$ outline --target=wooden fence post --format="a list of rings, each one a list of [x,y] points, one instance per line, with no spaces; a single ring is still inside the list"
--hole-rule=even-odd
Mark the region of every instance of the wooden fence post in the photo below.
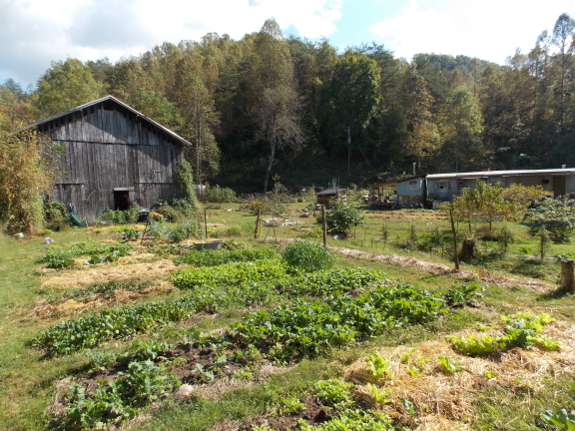
[[[561,260],[561,289],[566,292],[571,293],[575,293],[575,281],[574,272],[575,260],[570,259],[568,260]]]
[[[322,208],[322,214],[323,234],[323,245],[325,249],[327,246],[327,229],[326,210],[325,205],[323,205]]]

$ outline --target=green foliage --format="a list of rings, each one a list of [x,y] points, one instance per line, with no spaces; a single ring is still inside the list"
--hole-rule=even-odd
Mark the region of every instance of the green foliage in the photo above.
[[[325,269],[329,269],[334,263],[334,258],[331,252],[320,244],[306,241],[298,241],[289,245],[288,245],[283,253],[283,258],[289,266],[296,268],[300,270],[310,272]]]
[[[48,268],[66,268],[74,265],[73,258],[81,256],[104,256],[102,261],[116,261],[118,257],[127,255],[133,246],[126,244],[104,245],[93,242],[81,242],[74,243],[64,247],[60,246],[51,246],[50,251],[43,256],[38,263],[45,263]]]
[[[38,104],[44,115],[49,116],[54,115],[99,98],[102,94],[103,87],[102,83],[95,80],[89,67],[83,64],[78,59],[68,58],[67,60],[58,62],[52,62],[51,67],[40,79],[38,85]]]
[[[109,209],[102,213],[99,217],[99,221],[110,224],[116,224],[120,225],[125,224],[132,224],[137,223],[139,216],[139,211],[140,207],[135,201],[128,210],[113,210]]]
[[[187,160],[183,160],[177,168],[177,176],[178,182],[183,192],[183,197],[187,203],[189,207],[190,215],[197,212],[199,209],[199,204],[196,197],[194,185],[193,174],[191,166]]]
[[[391,363],[388,359],[383,357],[377,353],[368,355],[366,363],[366,368],[372,375],[377,380],[381,380],[385,378],[391,378],[391,371],[390,367]]]
[[[466,369],[456,361],[444,355],[439,355],[438,360],[442,371],[446,374],[454,374],[461,371]]]
[[[326,217],[327,227],[330,232],[337,234],[343,234],[348,233],[355,227],[359,226],[363,221],[363,213],[357,208],[350,204],[348,204],[342,199],[338,199],[331,202],[330,209],[326,211]]]
[[[67,211],[66,205],[64,203],[48,198],[43,201],[44,211],[44,218],[47,223],[53,222],[58,219],[62,219],[66,217]]]
[[[390,431],[395,429],[392,424],[392,422],[384,413],[351,408],[345,409],[334,418],[317,426],[312,426],[304,423],[300,428],[303,431],[356,431],[360,430],[365,431]]]
[[[74,384],[70,387],[66,406],[60,411],[54,411],[48,418],[47,430],[82,430],[103,429],[112,425],[117,425],[136,416],[138,410],[169,394],[179,383],[175,375],[170,373],[165,374],[165,366],[157,365],[151,360],[129,362],[127,372],[119,372],[116,380],[99,382],[96,386],[96,390],[88,394],[82,385]]]
[[[528,210],[525,219],[526,223],[530,226],[533,232],[536,233],[544,230],[548,232],[552,239],[557,242],[568,241],[573,231],[575,220],[575,201],[571,199],[554,199],[548,198],[536,203]]]
[[[240,249],[218,250],[211,250],[192,250],[179,257],[174,260],[177,264],[189,264],[197,267],[208,266],[215,266],[233,262],[247,262],[266,259],[273,259],[278,257],[278,253],[272,249]]]
[[[351,394],[351,390],[353,387],[353,383],[344,380],[340,378],[325,380],[320,380],[314,385],[313,392],[321,400],[322,404],[330,406],[350,406],[354,404]]]
[[[287,268],[279,260],[269,259],[262,259],[252,263],[248,262],[234,262],[220,265],[214,268],[208,267],[202,267],[194,269],[181,269],[173,272],[170,279],[176,286],[182,289],[192,289],[202,286],[227,286],[261,282],[272,282],[286,276],[287,272]]]
[[[47,195],[51,190],[55,174],[55,168],[49,164],[56,159],[58,154],[56,147],[49,144],[47,139],[31,127],[17,132],[0,130],[0,223],[2,232],[11,233],[23,232],[30,234],[43,226],[45,213],[41,194]],[[16,127],[24,127],[24,124],[15,124]]]
[[[230,203],[236,201],[236,193],[231,189],[227,187],[220,187],[219,185],[215,185],[206,188],[202,193],[200,197],[201,201],[205,202],[214,203]]]
[[[458,304],[467,305],[472,304],[483,297],[482,293],[484,289],[477,283],[473,283],[469,284],[465,283],[460,285],[455,285],[451,287],[445,296],[446,303],[449,307]]]
[[[550,424],[554,425],[557,429],[561,430],[570,431],[575,431],[575,410],[573,409],[568,410],[563,408],[554,413],[547,411],[541,414],[541,418]],[[571,391],[575,394],[575,383],[571,383]]]
[[[479,337],[474,335],[457,337],[453,336],[447,338],[458,352],[471,356],[489,356],[496,352],[504,351],[515,347],[528,348],[536,347],[542,350],[553,351],[559,350],[559,343],[555,340],[540,333],[545,325],[555,320],[545,313],[538,315],[519,312],[511,316],[500,316],[505,324],[503,336],[495,337],[486,335]]]
[[[424,290],[411,286],[398,285],[394,287],[381,287],[355,298],[347,294],[331,295],[321,299],[309,302],[295,299],[293,305],[281,306],[269,311],[261,311],[250,315],[232,328],[233,337],[244,344],[253,344],[267,352],[270,358],[281,361],[287,361],[307,357],[315,357],[329,348],[341,346],[370,337],[380,335],[393,328],[407,324],[420,323],[436,318],[445,311],[442,299],[433,296]]]

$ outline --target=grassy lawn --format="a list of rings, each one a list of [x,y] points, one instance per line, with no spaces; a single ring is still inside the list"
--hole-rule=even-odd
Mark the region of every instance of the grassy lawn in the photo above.
[[[263,226],[259,239],[254,239],[255,217],[242,203],[206,205],[208,240],[221,239],[234,249],[276,250],[275,258],[200,268],[177,260],[188,250],[170,245],[171,241],[163,237],[131,240],[127,257],[113,253],[123,242],[122,228],[102,227],[71,229],[25,238],[0,237],[0,424],[7,430],[84,429],[116,423],[129,430],[182,430],[233,429],[272,430],[320,428],[345,429],[345,420],[365,421],[367,429],[440,429],[517,430],[554,429],[539,416],[543,412],[575,407],[570,391],[575,363],[574,297],[557,292],[560,267],[554,256],[572,254],[572,244],[551,244],[540,260],[538,242],[521,223],[495,224],[491,233],[482,225],[474,226],[478,257],[462,265],[460,274],[452,271],[449,220],[441,213],[427,210],[365,211],[365,222],[344,239],[329,236],[328,243],[336,257],[334,268],[322,279],[287,270],[279,256],[292,239],[322,240],[310,202],[290,203],[281,217],[287,225]],[[519,313],[548,314],[556,320],[529,334],[559,341],[561,348],[543,348],[543,341],[529,342],[513,336],[500,316]],[[457,351],[449,336],[478,339],[487,335],[495,340],[512,339],[490,356],[474,356]],[[106,391],[106,401],[90,410],[90,420],[68,415],[75,401],[80,413],[88,410],[81,397],[93,398],[98,390]],[[75,265],[53,270],[39,260],[58,250],[69,254]],[[479,284],[481,297],[474,294],[452,302],[455,286]],[[504,226],[512,232],[512,240],[505,251],[498,236]],[[180,384],[191,385],[192,394],[181,398],[172,396]],[[385,296],[391,288],[408,301],[397,302]],[[298,320],[292,332],[280,330],[290,319]],[[79,243],[92,253],[71,255]],[[186,247],[206,239],[196,238],[181,241]],[[97,253],[110,261],[88,263]],[[338,269],[354,268],[344,281]],[[384,298],[376,311],[369,307],[379,296]],[[241,258],[249,253],[241,250],[227,254]],[[54,246],[43,243],[46,234],[55,240]],[[348,316],[344,322],[332,319],[334,315]],[[469,226],[460,226],[461,241]],[[131,226],[142,234],[145,225]],[[71,395],[79,387],[86,395]],[[364,281],[378,273],[376,282]]]

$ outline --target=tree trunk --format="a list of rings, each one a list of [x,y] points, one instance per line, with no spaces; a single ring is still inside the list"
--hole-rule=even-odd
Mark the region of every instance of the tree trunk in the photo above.
[[[575,261],[571,259],[569,260],[561,260],[561,290],[572,294],[575,293],[575,286],[574,267]]]
[[[271,150],[267,168],[266,167],[266,171],[264,183],[264,194],[267,194],[269,178],[271,173],[272,168],[275,155],[275,151],[276,147],[275,137],[271,140],[270,145],[270,150]]]
[[[453,253],[453,257],[455,265],[455,268],[458,272],[459,268],[459,260],[457,250],[457,238],[454,221],[453,216],[453,210],[451,207],[449,210],[450,220],[453,238],[453,246],[454,248]]]

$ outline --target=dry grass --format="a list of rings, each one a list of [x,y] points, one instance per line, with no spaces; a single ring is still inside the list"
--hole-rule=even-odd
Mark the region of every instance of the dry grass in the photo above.
[[[129,262],[137,262],[138,256],[128,256],[123,260],[119,260],[113,265],[108,265],[104,264],[99,267],[91,269],[79,271],[71,271],[57,276],[45,277],[41,283],[41,288],[72,289],[92,284],[114,281],[124,281],[143,278],[148,279],[161,278],[170,273],[175,269],[175,264],[170,260],[161,260],[153,262],[133,263]]]
[[[110,298],[106,299],[98,295],[88,299],[69,299],[62,303],[58,304],[51,304],[44,300],[37,302],[30,312],[30,316],[59,316],[63,317],[77,314],[87,309],[92,309],[104,306],[108,306],[116,304],[124,304],[133,302],[142,297],[160,291],[168,291],[176,288],[170,282],[163,280],[156,280],[150,287],[137,291],[133,291],[119,288],[114,291],[114,295]]]
[[[420,430],[468,429],[471,419],[474,415],[474,402],[479,390],[491,386],[516,388],[520,386],[534,390],[542,389],[546,378],[575,371],[575,327],[565,322],[556,322],[546,327],[544,333],[560,341],[562,347],[560,352],[549,352],[536,349],[528,350],[516,348],[502,354],[497,358],[481,358],[464,356],[454,351],[450,343],[442,341],[431,341],[408,347],[387,348],[380,350],[379,354],[389,360],[392,378],[377,383],[382,389],[391,391],[389,404],[381,405],[376,402],[366,383],[375,381],[372,375],[366,368],[366,359],[362,359],[352,364],[345,372],[346,378],[356,384],[356,390],[359,396],[370,405],[385,411],[392,417],[404,423],[414,425]],[[462,371],[450,375],[443,372],[437,360],[438,356],[446,356],[466,368]],[[410,415],[401,399],[409,400],[417,411],[417,419]],[[408,370],[410,366],[419,368],[421,376],[412,376]],[[401,355],[414,350],[407,363],[402,362]],[[456,334],[467,335],[480,331],[471,329]],[[485,371],[492,371],[496,377],[489,379],[485,376]]]
[[[408,266],[422,271],[426,271],[436,275],[442,275],[452,273],[463,279],[475,278],[490,284],[499,284],[505,286],[521,285],[529,289],[542,293],[549,293],[556,290],[557,286],[537,280],[529,280],[495,274],[488,270],[484,270],[475,272],[464,270],[457,271],[451,266],[439,263],[435,263],[422,260],[408,256],[402,256],[394,254],[387,255],[365,252],[359,250],[330,246],[329,248],[334,251],[347,257],[390,263],[401,266]]]

